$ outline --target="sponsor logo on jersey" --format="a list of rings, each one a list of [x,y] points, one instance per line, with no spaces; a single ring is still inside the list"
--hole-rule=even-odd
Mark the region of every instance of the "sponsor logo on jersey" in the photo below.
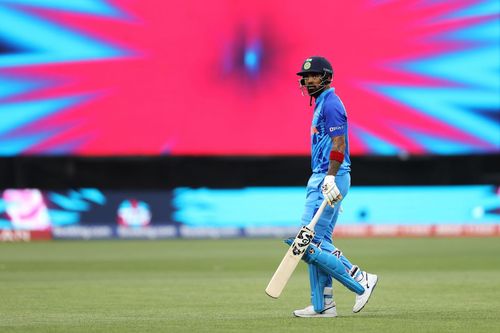
[[[343,126],[338,126],[336,127],[331,127],[330,126],[329,131],[332,132],[336,130],[340,130],[343,129]]]

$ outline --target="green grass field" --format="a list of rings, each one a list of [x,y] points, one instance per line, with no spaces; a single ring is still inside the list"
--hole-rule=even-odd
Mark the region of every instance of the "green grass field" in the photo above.
[[[339,318],[292,318],[291,311],[309,304],[307,270],[302,262],[278,301],[265,296],[264,289],[287,248],[277,239],[208,240],[51,242],[0,244],[0,332],[237,332],[410,332],[500,332],[500,238],[480,239],[339,239],[337,244],[355,263],[380,275],[380,281],[373,297],[363,311],[357,314],[351,312],[355,296],[337,283],[335,287]]]

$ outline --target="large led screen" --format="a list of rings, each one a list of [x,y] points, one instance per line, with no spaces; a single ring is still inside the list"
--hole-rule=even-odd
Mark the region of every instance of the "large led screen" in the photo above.
[[[472,0],[447,1],[431,0],[288,1],[190,0],[183,1],[85,0],[60,1],[48,0],[1,0],[0,8],[0,155],[47,155],[62,154],[87,156],[120,155],[308,155],[312,111],[308,98],[300,95],[296,74],[304,59],[312,55],[323,55],[331,60],[335,73],[333,85],[346,106],[349,119],[351,153],[356,155],[439,154],[500,153],[500,2]]]
[[[304,207],[305,189],[300,187],[247,187],[235,189],[201,188],[183,188],[168,190],[112,190],[92,188],[57,190],[45,190],[33,188],[17,189],[0,189],[0,241],[23,240],[35,237],[91,239],[96,238],[144,238],[253,237],[287,237],[296,235]],[[500,187],[496,185],[467,185],[463,186],[353,186],[342,205],[342,209],[334,236],[500,236]],[[33,235],[17,231],[34,231],[42,233]]]

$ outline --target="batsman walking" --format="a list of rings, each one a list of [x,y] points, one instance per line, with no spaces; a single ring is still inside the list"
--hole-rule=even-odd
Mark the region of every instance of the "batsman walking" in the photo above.
[[[329,61],[323,57],[314,56],[308,58],[303,62],[301,70],[297,73],[302,91],[307,93],[310,97],[310,106],[315,99],[311,130],[311,144],[312,152],[311,161],[312,173],[307,185],[307,189],[305,207],[301,222],[304,226],[309,223],[325,198],[328,202],[315,227],[315,235],[303,258],[308,264],[312,304],[303,309],[296,310],[292,313],[298,317],[337,317],[336,305],[333,298],[332,277],[338,280],[356,294],[353,312],[360,312],[368,301],[378,281],[377,275],[368,273],[350,262],[342,252],[333,245],[332,236],[338,217],[342,201],[347,196],[350,185],[350,164],[348,133],[348,117],[344,106],[331,84],[334,74],[333,69]]]

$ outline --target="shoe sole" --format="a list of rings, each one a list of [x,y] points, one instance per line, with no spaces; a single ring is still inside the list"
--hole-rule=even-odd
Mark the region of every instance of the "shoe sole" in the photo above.
[[[363,309],[369,301],[369,300],[371,297],[377,285],[378,281],[378,275],[377,278],[371,290],[371,292],[365,304],[357,311],[355,311],[353,310],[354,313],[359,313],[362,309],[363,311]]]
[[[310,318],[321,317],[328,318],[337,317],[337,313],[331,314],[333,313],[317,313],[309,315],[297,315],[295,311],[294,310],[293,314],[295,317],[304,318]],[[324,312],[330,309],[332,308],[327,308],[329,309],[325,309]]]
[[[300,318],[330,318],[337,317],[337,315],[329,314],[324,314],[306,315],[298,315],[294,313],[293,314],[294,316]]]

